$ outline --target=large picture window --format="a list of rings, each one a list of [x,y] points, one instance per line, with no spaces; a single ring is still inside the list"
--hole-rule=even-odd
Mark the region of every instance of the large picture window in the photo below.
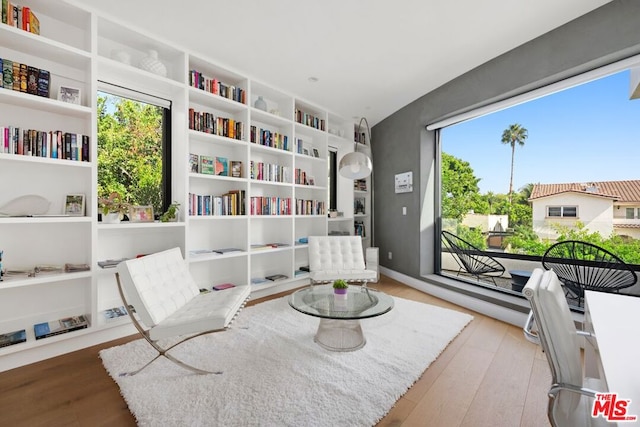
[[[521,296],[521,288],[514,286],[520,275],[542,267],[541,258],[553,244],[561,240],[585,241],[606,249],[637,269],[640,264],[640,220],[628,206],[640,203],[640,177],[635,168],[640,151],[637,141],[637,123],[640,118],[640,99],[629,98],[630,69],[613,66],[607,75],[597,69],[591,81],[581,75],[574,87],[565,86],[544,96],[531,96],[529,100],[474,118],[466,117],[456,124],[432,125],[439,133],[441,192],[441,229],[457,236],[472,245],[468,257],[484,253],[504,266],[504,273],[499,277],[474,276],[451,248],[442,243],[439,274],[452,277],[471,286],[479,286]],[[620,292],[640,295],[640,285]],[[581,302],[579,298],[568,302],[578,309]]]
[[[130,205],[152,206],[156,216],[165,211],[171,203],[170,166],[171,162],[170,123],[171,108],[168,101],[121,88],[105,85],[98,93],[98,198],[103,199],[115,194],[122,200]]]

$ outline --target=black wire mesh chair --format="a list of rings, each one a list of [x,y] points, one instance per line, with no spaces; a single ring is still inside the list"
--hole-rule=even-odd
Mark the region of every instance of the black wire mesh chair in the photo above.
[[[605,249],[591,243],[573,240],[559,242],[551,246],[543,255],[542,264],[546,270],[553,270],[565,286],[567,296],[577,298],[581,307],[584,296],[584,291],[589,290],[605,292],[617,292],[621,289],[633,286],[637,281],[637,275],[623,260]]]
[[[496,286],[495,277],[499,277],[503,275],[505,271],[505,267],[498,261],[476,247],[470,243],[451,233],[446,231],[442,231],[442,236],[443,242],[453,255],[459,266],[458,275],[464,270],[479,280],[483,277],[491,280]]]

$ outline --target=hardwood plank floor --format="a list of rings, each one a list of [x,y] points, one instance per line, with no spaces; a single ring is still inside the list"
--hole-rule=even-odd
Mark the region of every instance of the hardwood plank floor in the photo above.
[[[374,287],[392,295],[473,314],[474,319],[431,365],[422,376],[379,423],[377,427],[447,426],[499,427],[504,426],[549,426],[546,416],[546,393],[550,385],[550,372],[544,356],[538,347],[524,339],[521,329],[443,301],[384,276]],[[139,337],[131,336],[12,370],[0,373],[0,426],[48,426],[136,426],[135,422],[115,383],[106,373],[98,356],[99,350],[128,342]],[[285,294],[280,294],[250,302],[251,305]]]

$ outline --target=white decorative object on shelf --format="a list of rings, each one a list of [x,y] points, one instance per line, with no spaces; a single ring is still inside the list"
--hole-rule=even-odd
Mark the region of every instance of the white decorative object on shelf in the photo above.
[[[264,100],[262,96],[258,96],[258,97],[254,104],[254,107],[263,111],[267,111],[267,104],[265,100]]]
[[[166,67],[158,58],[158,52],[155,50],[148,50],[147,55],[143,57],[140,61],[139,68],[152,73],[163,77],[167,77],[167,71]]]
[[[131,55],[127,52],[123,50],[119,49],[113,49],[111,52],[111,58],[119,62],[129,65],[131,64]]]
[[[118,212],[109,212],[111,213],[103,214],[102,217],[102,223],[107,224],[115,224],[120,223],[120,213]]]
[[[50,202],[42,196],[34,195],[25,195],[16,198],[4,204],[0,209],[0,215],[13,216],[25,216],[46,214],[50,206]]]

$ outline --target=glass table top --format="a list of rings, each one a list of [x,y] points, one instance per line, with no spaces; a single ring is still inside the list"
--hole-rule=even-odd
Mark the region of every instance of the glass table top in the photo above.
[[[332,285],[314,285],[297,291],[289,296],[289,306],[305,314],[322,318],[351,320],[373,317],[389,312],[394,306],[393,297],[376,290],[355,285],[349,285],[347,296],[343,297],[334,295]]]

